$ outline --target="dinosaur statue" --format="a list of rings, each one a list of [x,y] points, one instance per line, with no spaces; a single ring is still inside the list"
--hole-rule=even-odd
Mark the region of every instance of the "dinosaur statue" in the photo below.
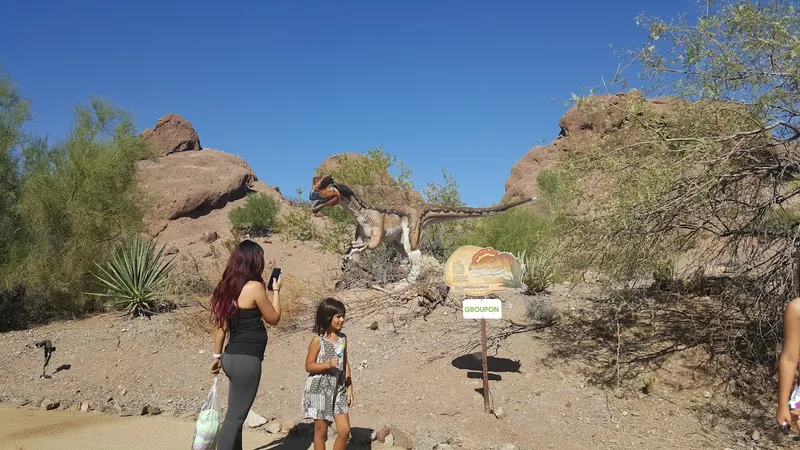
[[[499,206],[486,208],[462,207],[450,207],[432,204],[424,204],[419,206],[399,205],[390,206],[366,204],[346,185],[335,183],[332,176],[315,176],[312,180],[312,188],[308,198],[313,202],[312,210],[315,214],[324,208],[338,205],[352,213],[358,221],[354,239],[348,246],[342,259],[342,271],[354,255],[368,249],[375,249],[383,242],[394,247],[398,252],[409,260],[410,267],[406,282],[416,282],[420,274],[421,254],[420,247],[423,230],[430,224],[461,219],[483,217],[498,214],[509,209],[536,199],[535,197]]]

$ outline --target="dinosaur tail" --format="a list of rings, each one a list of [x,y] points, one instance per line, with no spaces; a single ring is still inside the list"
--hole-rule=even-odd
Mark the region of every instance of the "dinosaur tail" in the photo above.
[[[425,212],[421,218],[422,225],[425,226],[433,223],[471,218],[484,217],[498,214],[520,205],[536,200],[536,196],[525,199],[498,206],[481,208],[475,207],[433,207]]]

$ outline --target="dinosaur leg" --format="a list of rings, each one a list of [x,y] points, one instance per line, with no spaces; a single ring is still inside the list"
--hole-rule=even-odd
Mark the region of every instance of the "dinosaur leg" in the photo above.
[[[398,287],[399,288],[406,286],[417,281],[419,277],[421,268],[421,253],[418,249],[412,250],[412,236],[410,236],[410,232],[408,220],[403,221],[402,245],[405,253],[409,259],[410,269],[408,274]]]
[[[351,260],[354,255],[363,251],[367,244],[364,243],[366,232],[359,224],[356,229],[354,238],[347,247],[341,261],[341,270],[345,271]],[[368,234],[365,238],[369,239]]]
[[[345,271],[353,256],[361,252],[367,248],[367,244],[359,241],[358,242],[354,241],[348,246],[345,253],[342,258],[341,265],[341,271]]]
[[[407,277],[408,281],[413,283],[417,281],[420,275],[422,255],[420,250],[414,250],[409,253],[410,270]]]

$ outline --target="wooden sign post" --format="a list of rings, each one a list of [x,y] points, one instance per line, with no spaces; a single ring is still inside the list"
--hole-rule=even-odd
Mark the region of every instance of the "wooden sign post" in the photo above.
[[[502,301],[498,298],[490,298],[494,292],[523,288],[524,265],[513,254],[496,250],[490,247],[482,247],[471,245],[464,245],[455,250],[450,256],[444,266],[444,276],[446,284],[456,292],[462,293],[465,297],[462,302],[463,314],[464,319],[479,319],[481,323],[481,345],[484,407],[486,412],[491,412],[489,397],[488,376],[486,319],[502,319]]]
[[[502,319],[502,301],[497,298],[473,298],[467,297],[462,302],[462,310],[464,319],[480,319],[481,323],[481,340],[482,362],[482,376],[483,386],[484,408],[485,412],[491,412],[489,401],[488,370],[487,353],[487,342],[486,319]]]

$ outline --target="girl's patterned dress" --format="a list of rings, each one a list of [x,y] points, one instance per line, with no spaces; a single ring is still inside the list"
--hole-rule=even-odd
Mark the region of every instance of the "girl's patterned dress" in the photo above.
[[[304,389],[302,399],[302,419],[318,419],[333,421],[336,415],[348,413],[347,394],[345,386],[345,376],[343,355],[346,344],[346,336],[340,332],[339,342],[332,342],[319,335],[320,347],[316,362],[323,363],[330,361],[334,357],[339,357],[339,365],[323,373],[309,374]]]

